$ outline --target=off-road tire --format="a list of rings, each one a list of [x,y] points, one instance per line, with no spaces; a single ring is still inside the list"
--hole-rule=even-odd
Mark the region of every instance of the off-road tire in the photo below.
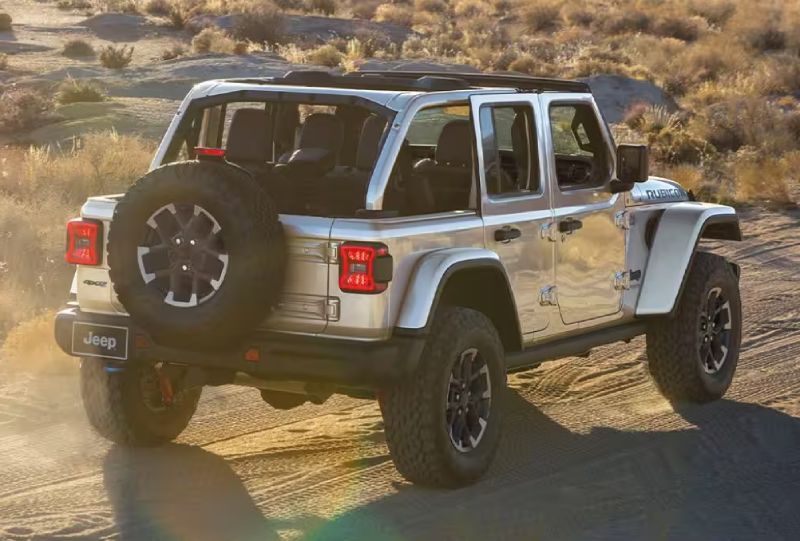
[[[284,240],[275,205],[264,189],[244,170],[224,163],[194,161],[170,164],[151,171],[135,183],[116,206],[108,237],[108,253],[109,275],[119,300],[137,324],[145,329],[160,344],[193,349],[221,348],[238,342],[261,322],[276,303],[283,285],[285,258]],[[228,267],[219,289],[206,301],[194,306],[183,307],[167,304],[163,293],[145,283],[140,266],[137,250],[144,237],[148,220],[156,211],[170,204],[198,205],[218,221],[229,259]]]
[[[85,412],[91,425],[100,435],[114,443],[131,446],[154,446],[174,440],[187,426],[196,409],[202,391],[201,387],[177,390],[173,404],[160,411],[155,411],[146,404],[140,382],[145,370],[154,370],[153,366],[143,363],[130,363],[124,369],[109,371],[101,358],[82,358],[80,368],[80,389]]]
[[[704,403],[722,398],[732,382],[738,360],[741,338],[741,305],[738,278],[730,264],[721,256],[699,251],[695,257],[676,310],[672,316],[660,318],[649,324],[647,332],[647,354],[649,370],[660,392],[672,402]],[[700,329],[703,307],[712,288],[720,288],[730,304],[731,326],[728,353],[724,363],[715,374],[706,373],[702,367],[700,351],[703,335]]]
[[[384,420],[387,443],[397,469],[408,480],[417,484],[436,487],[457,487],[471,484],[484,474],[493,459],[500,439],[502,393],[505,388],[504,351],[496,329],[490,320],[480,312],[462,307],[445,307],[437,313],[416,372],[410,379],[379,393],[379,400]],[[467,453],[458,452],[450,438],[445,411],[451,369],[459,355],[468,348],[476,348],[484,358],[490,375],[492,402],[486,429],[478,445]]]

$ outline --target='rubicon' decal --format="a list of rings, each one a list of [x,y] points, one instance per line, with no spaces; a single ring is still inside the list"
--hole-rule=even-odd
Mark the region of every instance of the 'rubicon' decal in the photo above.
[[[648,200],[653,200],[673,199],[686,198],[686,193],[682,189],[674,188],[666,188],[662,189],[645,190],[645,194]]]

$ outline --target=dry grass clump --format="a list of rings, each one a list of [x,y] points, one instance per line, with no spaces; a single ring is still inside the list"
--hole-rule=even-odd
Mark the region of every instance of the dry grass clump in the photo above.
[[[541,0],[526,6],[522,12],[521,17],[529,29],[535,32],[556,29],[560,24],[561,2],[546,0]]]
[[[192,48],[195,53],[219,53],[232,54],[236,46],[236,42],[224,31],[215,27],[207,27],[193,37],[191,44]]]
[[[392,23],[404,26],[411,26],[414,19],[414,12],[412,7],[408,5],[388,3],[384,3],[377,6],[374,17],[375,21]]]
[[[168,16],[175,8],[175,4],[169,0],[148,0],[144,5],[144,11],[149,14],[157,16]]]
[[[285,16],[275,7],[268,4],[254,4],[247,4],[241,11],[237,12],[233,35],[237,39],[241,41],[249,41],[261,44],[274,44],[281,43],[285,38]]]
[[[63,261],[65,222],[77,214],[79,207],[88,196],[123,191],[146,170],[154,150],[154,144],[135,137],[118,135],[114,131],[87,135],[69,148],[35,148],[4,151],[0,163],[0,232],[0,303],[0,339],[16,325],[45,309],[58,307],[66,298],[73,269]]]
[[[69,57],[92,57],[95,53],[94,49],[90,43],[82,39],[71,39],[64,43],[62,51],[62,55]]]
[[[177,44],[165,50],[161,53],[160,58],[162,60],[171,60],[186,55],[187,51],[182,45]]]
[[[92,82],[68,78],[59,85],[56,97],[57,101],[61,104],[66,104],[82,102],[98,102],[106,100],[106,93],[99,86]]]
[[[102,48],[99,56],[101,64],[106,68],[115,69],[122,69],[126,67],[132,62],[134,50],[133,46],[126,47],[125,45],[116,48],[114,45],[109,45]]]
[[[307,57],[307,62],[332,68],[339,66],[342,62],[344,58],[343,54],[334,46],[330,44],[326,44],[310,52]]]
[[[51,100],[41,92],[32,89],[12,87],[0,96],[0,133],[13,133],[31,129],[46,123],[53,118],[53,105]]]
[[[0,71],[5,71],[8,67],[8,55],[5,53],[0,53]]]
[[[781,157],[766,156],[752,148],[746,148],[738,152],[736,158],[731,165],[731,169],[735,183],[735,200],[741,202],[748,202],[759,201],[783,206],[792,203],[788,179],[797,180],[800,163],[800,151],[793,151]]]
[[[9,14],[5,13],[0,13],[0,31],[8,31],[12,30],[12,18]]]
[[[336,13],[337,6],[337,2],[334,0],[308,0],[307,5],[308,10],[314,12],[318,12],[324,15],[330,16]]]

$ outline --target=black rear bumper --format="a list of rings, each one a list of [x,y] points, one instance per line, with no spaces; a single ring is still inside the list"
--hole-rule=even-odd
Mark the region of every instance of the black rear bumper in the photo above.
[[[60,348],[70,355],[74,355],[72,341],[74,322],[116,326],[128,328],[128,360],[108,360],[122,367],[127,363],[143,360],[160,361],[200,367],[226,372],[243,372],[266,379],[329,383],[349,387],[378,388],[410,376],[415,370],[424,346],[424,336],[394,336],[387,340],[377,341],[362,341],[272,332],[257,332],[237,347],[220,350],[199,351],[162,346],[155,343],[144,330],[135,326],[130,318],[82,312],[77,308],[67,308],[57,314],[55,324],[55,337]],[[258,360],[246,360],[245,355],[252,359],[257,356]]]

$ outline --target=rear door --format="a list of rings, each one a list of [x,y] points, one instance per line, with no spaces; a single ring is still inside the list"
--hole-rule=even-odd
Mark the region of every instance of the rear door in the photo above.
[[[535,95],[517,94],[509,96],[472,96],[471,104],[476,133],[481,199],[485,244],[498,254],[507,273],[514,295],[523,337],[527,341],[531,339],[533,331],[541,331],[549,325],[548,313],[540,304],[541,290],[553,282],[554,264],[554,246],[542,233],[552,219],[550,200],[541,157],[543,149],[540,133],[540,107]]]
[[[550,128],[547,132],[547,153],[552,189],[556,234],[556,277],[557,299],[562,322],[569,325],[615,314],[621,310],[622,291],[615,287],[615,275],[625,269],[625,232],[618,217],[624,210],[624,198],[619,194],[611,194],[609,187],[614,168],[611,138],[591,97],[562,94],[541,94],[542,113],[547,115]]]

